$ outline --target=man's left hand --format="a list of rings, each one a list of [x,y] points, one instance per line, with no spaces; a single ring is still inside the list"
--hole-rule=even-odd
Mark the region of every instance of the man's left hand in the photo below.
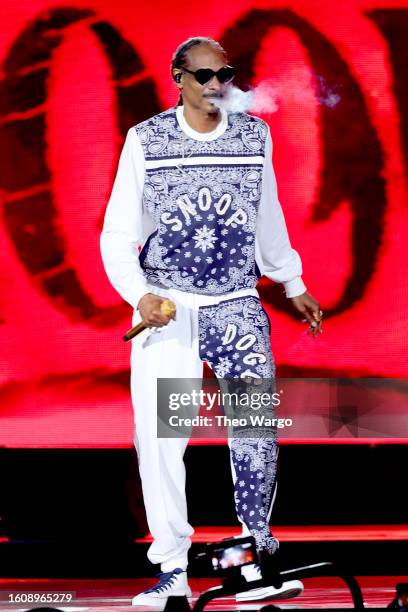
[[[305,318],[310,323],[310,327],[308,329],[308,333],[312,333],[315,338],[318,333],[322,333],[322,319],[323,313],[320,309],[319,303],[307,292],[306,292],[298,296],[290,298],[294,306]]]

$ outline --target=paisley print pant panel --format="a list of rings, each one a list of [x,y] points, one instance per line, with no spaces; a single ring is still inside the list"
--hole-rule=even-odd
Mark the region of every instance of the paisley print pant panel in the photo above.
[[[274,390],[275,367],[270,342],[270,327],[268,317],[261,304],[260,300],[253,296],[226,300],[216,305],[200,307],[198,313],[200,358],[209,363],[218,379],[223,392],[270,393]],[[255,539],[258,551],[264,549],[274,552],[278,545],[276,539],[272,537],[269,526],[269,518],[276,477],[278,446],[275,427],[243,427],[234,428],[230,442],[232,467],[235,473],[234,493],[237,512],[240,519],[247,527]],[[273,408],[269,406],[260,412],[266,417],[273,417]],[[239,408],[237,416],[242,417],[245,411]]]

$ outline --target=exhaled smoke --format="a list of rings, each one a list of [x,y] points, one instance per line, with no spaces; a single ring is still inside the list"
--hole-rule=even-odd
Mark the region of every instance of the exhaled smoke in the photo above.
[[[245,112],[249,111],[261,114],[271,114],[277,111],[280,101],[294,102],[299,105],[319,104],[332,108],[336,106],[340,100],[340,96],[330,87],[326,83],[320,75],[313,75],[318,86],[313,89],[310,71],[305,70],[293,70],[280,80],[268,79],[262,81],[255,87],[245,92],[237,87],[232,85],[228,87],[225,95],[221,98],[213,99],[215,105],[230,112]]]

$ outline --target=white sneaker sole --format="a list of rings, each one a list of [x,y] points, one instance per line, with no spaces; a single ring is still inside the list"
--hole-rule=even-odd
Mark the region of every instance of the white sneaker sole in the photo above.
[[[255,601],[264,599],[267,600],[276,600],[294,598],[302,593],[304,588],[302,582],[298,580],[284,582],[280,589],[277,589],[271,586],[254,589],[243,593],[238,593],[236,596],[236,601],[240,602],[247,601]]]
[[[139,599],[137,602],[137,595],[132,601],[131,605],[136,608],[140,607],[147,608],[153,608],[156,612],[164,609],[167,603],[168,596],[161,598],[160,597],[152,598]],[[178,595],[174,594],[173,596],[178,596],[182,597],[186,596],[189,604],[191,604],[193,600],[191,595],[187,595],[183,594]]]

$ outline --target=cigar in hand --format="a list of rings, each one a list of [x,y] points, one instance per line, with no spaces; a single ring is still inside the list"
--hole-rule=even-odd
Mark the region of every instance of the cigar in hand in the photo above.
[[[132,339],[142,331],[147,328],[144,322],[141,322],[126,332],[122,339],[126,342]],[[161,313],[166,316],[171,316],[176,310],[176,306],[171,300],[165,299],[160,306]]]

